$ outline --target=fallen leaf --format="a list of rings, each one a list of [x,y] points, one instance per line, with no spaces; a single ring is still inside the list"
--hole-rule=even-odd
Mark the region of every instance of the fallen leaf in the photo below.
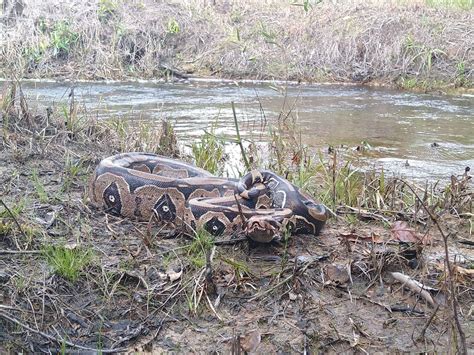
[[[409,227],[408,223],[404,221],[397,221],[393,223],[391,231],[392,235],[392,239],[394,239],[401,242],[408,243],[423,244],[427,242],[428,238],[420,236],[414,229]]]
[[[252,352],[256,350],[261,341],[261,335],[258,329],[256,329],[244,335],[240,336],[240,345],[243,351],[248,352]]]
[[[325,278],[324,284],[329,284],[344,285],[350,281],[350,276],[347,268],[345,265],[331,264],[324,267],[324,280]]]

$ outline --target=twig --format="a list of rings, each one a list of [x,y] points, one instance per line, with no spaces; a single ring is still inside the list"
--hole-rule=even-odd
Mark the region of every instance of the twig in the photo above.
[[[440,305],[438,304],[436,308],[432,314],[429,319],[424,326],[418,338],[418,340],[424,339],[425,335],[425,333],[427,329],[432,322],[435,316],[439,309]]]
[[[218,246],[219,245],[231,245],[236,244],[239,242],[246,241],[249,239],[246,237],[238,237],[238,238],[223,240],[218,240],[214,241],[214,245]]]
[[[0,255],[9,254],[41,254],[42,252],[38,250],[0,250]]]
[[[128,350],[124,348],[104,349],[96,349],[87,347],[77,344],[71,342],[61,337],[57,338],[51,335],[38,330],[36,330],[15,318],[5,313],[0,311],[0,316],[14,323],[31,332],[35,333],[56,343],[60,345],[65,344],[71,347],[84,350],[96,352],[107,353],[123,352]]]

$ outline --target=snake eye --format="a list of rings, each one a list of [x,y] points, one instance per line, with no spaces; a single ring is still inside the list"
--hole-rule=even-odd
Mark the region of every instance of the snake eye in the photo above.
[[[108,198],[110,202],[114,203],[115,201],[115,197],[113,195],[109,195]]]
[[[162,208],[163,212],[169,212],[169,207],[167,206],[163,206]]]

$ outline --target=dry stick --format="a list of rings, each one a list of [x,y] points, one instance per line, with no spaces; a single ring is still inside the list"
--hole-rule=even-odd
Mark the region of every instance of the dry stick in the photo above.
[[[392,272],[391,275],[397,280],[414,292],[419,294],[422,297],[432,306],[436,306],[435,302],[428,291],[424,285],[420,283],[408,276],[398,272]],[[416,306],[412,307],[415,308]]]
[[[108,349],[96,349],[83,346],[73,343],[61,337],[57,338],[51,335],[38,330],[36,330],[15,318],[5,313],[0,311],[0,316],[14,323],[31,332],[35,333],[44,337],[60,345],[65,344],[72,347],[84,350],[97,352],[108,353],[123,352],[128,350],[124,348]]]
[[[38,250],[0,250],[0,255],[5,254],[41,254],[42,252]]]
[[[4,207],[10,215],[13,220],[17,226],[24,237],[26,240],[27,238],[27,237],[21,226],[16,218],[12,212],[2,199],[0,199],[0,202]],[[15,238],[14,240],[17,247],[17,248],[21,250],[20,245],[19,247],[18,243]]]
[[[458,305],[455,292],[455,289],[452,276],[452,272],[449,259],[448,240],[449,235],[446,235],[443,231],[440,225],[436,216],[429,210],[425,204],[421,199],[413,188],[406,182],[402,179],[397,179],[409,188],[422,205],[423,209],[427,212],[430,218],[436,226],[442,236],[444,244],[445,257],[448,274],[448,282],[450,290],[452,295],[451,300],[452,309],[456,327],[460,337],[461,353],[463,354],[467,354],[467,350],[466,341],[465,335],[460,323],[458,313]]]

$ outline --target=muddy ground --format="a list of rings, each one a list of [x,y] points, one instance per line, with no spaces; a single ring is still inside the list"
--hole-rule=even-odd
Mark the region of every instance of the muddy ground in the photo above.
[[[445,215],[439,221],[444,231],[450,231],[448,246],[453,269],[450,278],[446,274],[443,239],[431,223],[411,225],[424,236],[423,243],[408,244],[410,252],[405,251],[388,225],[361,217],[350,222],[341,216],[331,218],[320,236],[303,235],[270,244],[257,244],[246,241],[218,240],[207,249],[193,239],[154,225],[113,217],[89,206],[86,190],[88,178],[99,160],[122,149],[113,132],[103,126],[91,126],[80,132],[74,132],[57,125],[46,125],[44,115],[7,119],[4,113],[1,126],[0,166],[0,346],[1,352],[119,352],[150,351],[203,352],[312,353],[320,351],[336,353],[397,352],[453,352],[459,349],[460,337],[453,314],[448,277],[453,282],[458,303],[457,314],[468,348],[474,349],[473,282],[474,251],[471,219]],[[51,245],[92,255],[76,279],[67,278],[56,271],[47,251]],[[426,291],[433,299],[432,303],[393,278],[392,272],[402,273],[434,289]]]

